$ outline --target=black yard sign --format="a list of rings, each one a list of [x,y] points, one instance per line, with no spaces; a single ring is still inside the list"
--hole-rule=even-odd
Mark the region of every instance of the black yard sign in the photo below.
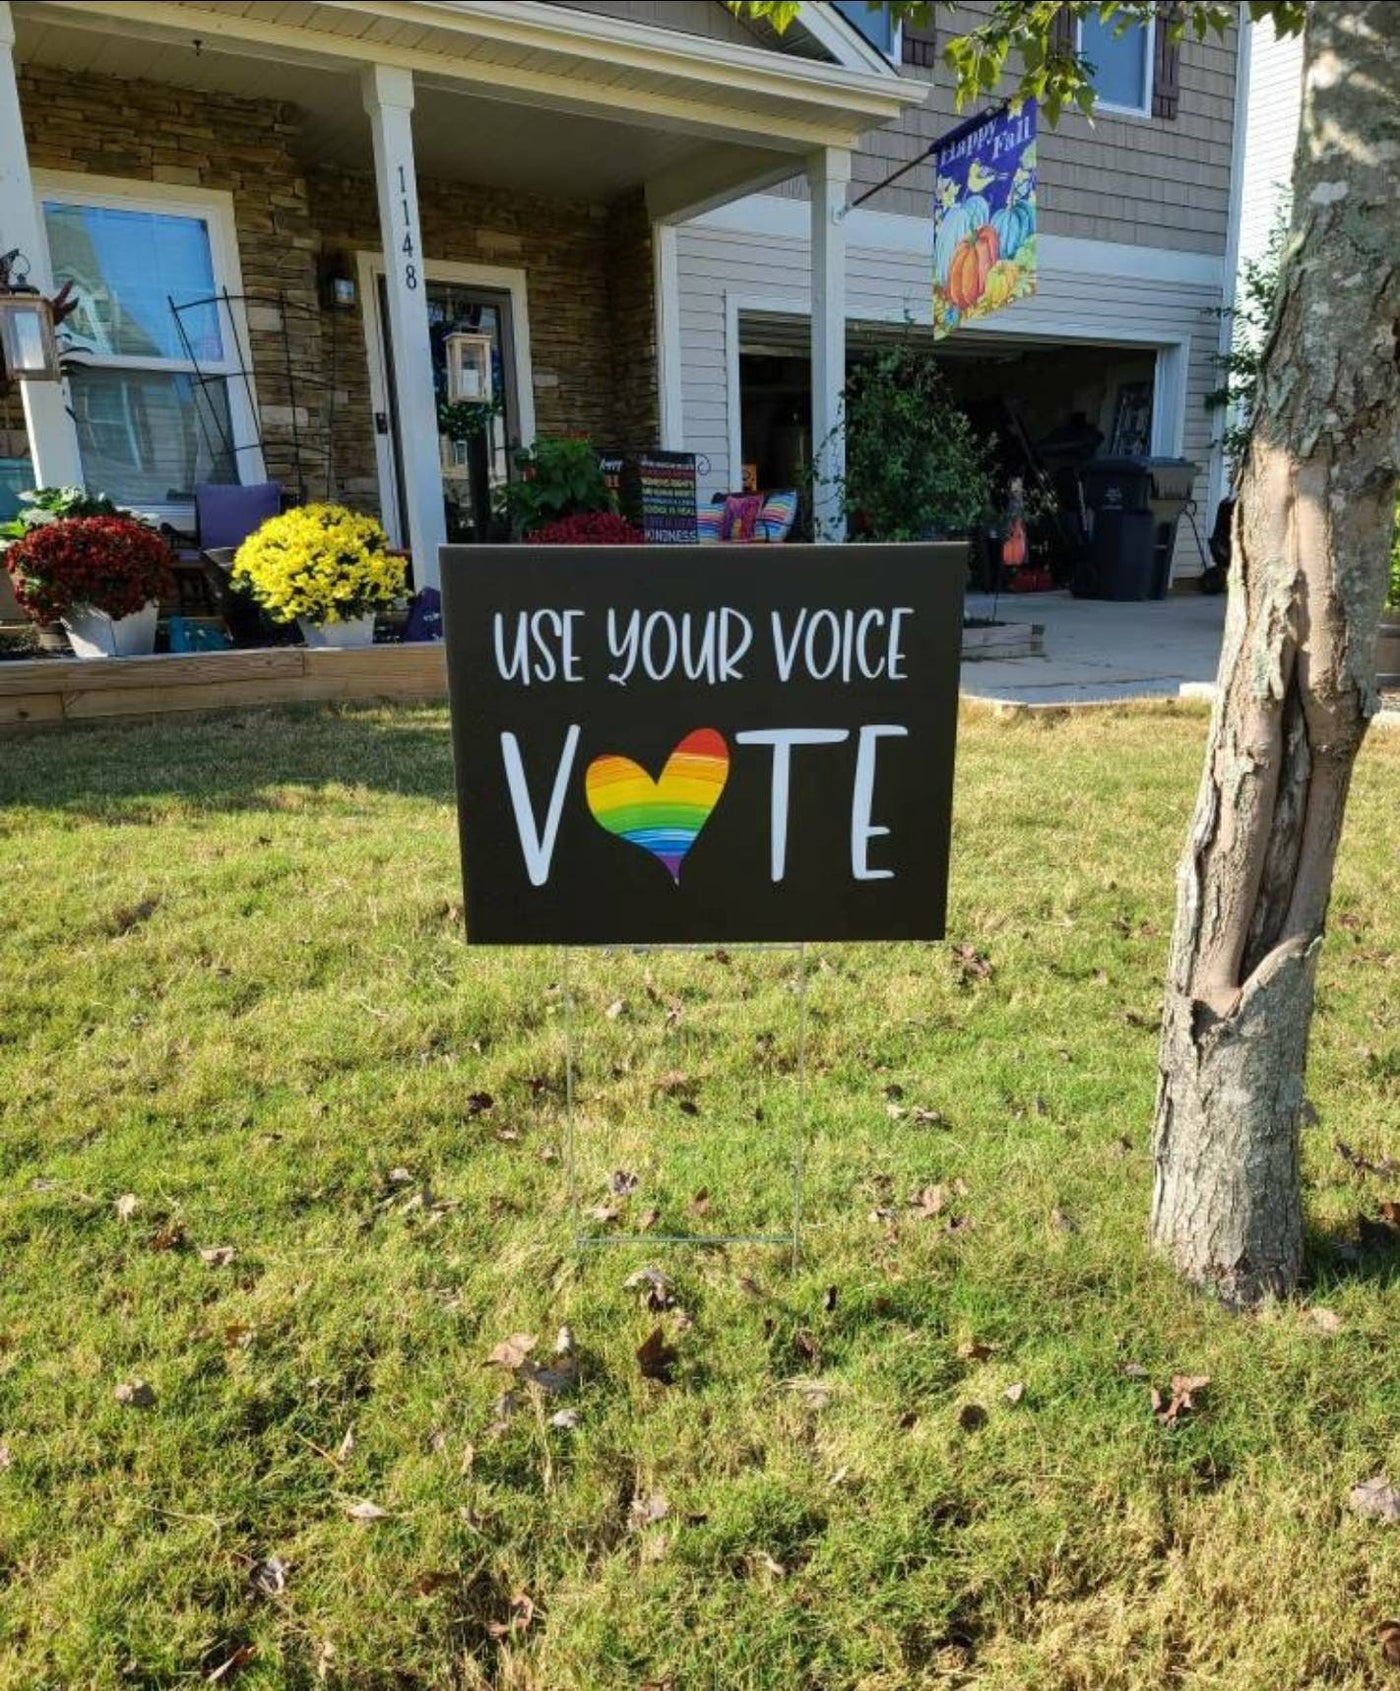
[[[964,564],[961,545],[455,548],[442,552],[444,611],[469,941],[479,943],[632,943],[932,939],[944,933]]]

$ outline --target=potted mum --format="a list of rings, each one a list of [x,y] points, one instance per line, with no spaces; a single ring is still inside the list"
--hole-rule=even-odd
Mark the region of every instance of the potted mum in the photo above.
[[[404,594],[405,560],[389,553],[387,536],[377,520],[332,504],[314,504],[292,509],[268,520],[240,546],[233,561],[232,582],[251,596],[275,623],[297,623],[309,648],[363,647],[372,644],[376,611],[388,608]]]
[[[153,651],[160,597],[170,590],[169,553],[165,542],[151,527],[123,513],[58,517],[30,527],[5,548],[3,556],[18,601],[28,615],[41,624],[61,620],[75,656],[87,659],[148,654]]]

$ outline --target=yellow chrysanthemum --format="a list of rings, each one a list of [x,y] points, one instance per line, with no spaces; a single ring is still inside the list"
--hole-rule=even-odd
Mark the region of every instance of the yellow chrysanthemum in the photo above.
[[[388,554],[388,538],[377,520],[331,504],[313,504],[293,509],[268,520],[238,548],[233,567],[233,582],[246,588],[274,621],[289,623],[301,617],[320,624],[351,620],[389,605],[402,596],[405,584],[404,559]]]

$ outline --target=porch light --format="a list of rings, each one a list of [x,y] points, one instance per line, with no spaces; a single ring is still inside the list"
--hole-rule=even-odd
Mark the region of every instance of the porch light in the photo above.
[[[448,400],[454,403],[490,403],[493,399],[492,356],[492,340],[489,334],[453,330],[445,338]]]
[[[0,257],[0,359],[6,375],[15,380],[32,381],[58,381],[61,376],[52,307],[48,299],[27,283],[28,264],[16,249]]]

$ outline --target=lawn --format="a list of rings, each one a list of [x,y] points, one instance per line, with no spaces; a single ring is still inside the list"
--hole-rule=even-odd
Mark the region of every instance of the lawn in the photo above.
[[[588,1233],[726,1231],[786,1223],[796,1119],[798,959],[783,952],[607,958],[464,948],[444,713],[344,708],[6,740],[0,754],[0,1674],[5,1691],[223,1686],[413,1691],[892,1691],[928,1687],[1271,1691],[1400,1685],[1379,1640],[1400,1607],[1400,1528],[1351,1511],[1350,1488],[1400,1464],[1400,1263],[1381,1206],[1400,1194],[1399,737],[1375,735],[1360,761],[1321,976],[1306,1139],[1311,1281],[1300,1299],[1242,1319],[1184,1291],[1144,1250],[1159,983],[1205,718],[1165,708],[1036,723],[963,720],[949,942],[807,952],[808,1113],[801,1262],[776,1247],[573,1247],[566,1152],[563,1043],[576,1041],[578,1199]],[[1173,1425],[1152,1413],[1173,1374],[1210,1377]]]

